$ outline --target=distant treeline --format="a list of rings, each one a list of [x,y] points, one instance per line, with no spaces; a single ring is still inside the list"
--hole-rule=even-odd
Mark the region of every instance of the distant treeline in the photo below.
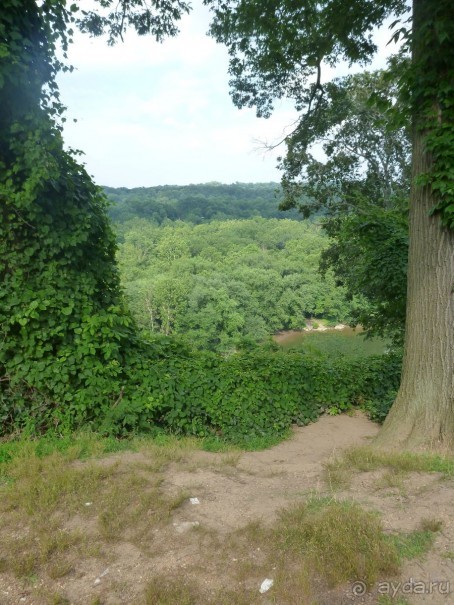
[[[214,220],[235,219],[246,219],[259,216],[265,218],[280,218],[301,220],[302,216],[295,210],[282,212],[278,208],[283,195],[278,183],[269,183],[242,183],[228,184],[212,183],[183,186],[171,186],[143,187],[130,189],[106,187],[104,189],[108,197],[113,203],[109,210],[112,220],[117,223],[123,223],[134,218],[147,219],[159,225],[168,220],[174,221],[180,220],[198,224]]]

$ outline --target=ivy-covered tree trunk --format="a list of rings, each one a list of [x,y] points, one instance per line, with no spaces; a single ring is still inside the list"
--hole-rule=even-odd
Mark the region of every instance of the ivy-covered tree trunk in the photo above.
[[[64,148],[57,118],[62,110],[54,80],[59,67],[54,55],[59,26],[70,18],[62,2],[41,6],[33,1],[4,0],[0,12],[0,353],[0,433],[24,426],[37,430],[63,425],[67,427],[102,415],[101,407],[108,408],[117,398],[121,388],[119,376],[132,321],[124,308],[115,259],[116,242],[106,212],[107,202],[84,169]]]
[[[65,151],[61,134],[64,110],[59,98],[56,75],[66,68],[57,56],[65,55],[75,27],[95,35],[108,34],[110,44],[121,38],[129,26],[140,34],[151,34],[158,40],[178,32],[176,23],[190,8],[183,0],[151,4],[144,0],[94,3],[93,10],[82,11],[79,2],[68,3],[64,0],[1,0],[0,23],[0,433],[25,427],[29,430],[70,429],[87,422],[98,428],[114,406],[118,421],[132,424],[118,404],[136,396],[137,376],[130,381],[130,392],[125,387],[133,367],[141,364],[141,346],[147,351],[149,366],[152,354],[149,344],[138,339],[134,323],[125,305],[115,258],[116,242],[107,214],[107,200],[72,153]],[[135,401],[139,410],[144,401]]]
[[[436,127],[444,126],[448,137],[453,126],[449,118],[450,106],[441,104],[439,95],[434,95],[429,106],[427,101],[421,103],[414,113],[413,154],[412,164],[413,182],[410,203],[410,232],[405,349],[401,386],[396,400],[377,440],[377,444],[383,446],[427,447],[451,447],[454,443],[454,230],[443,226],[438,214],[430,216],[431,211],[438,202],[436,181],[418,185],[418,176],[433,173],[434,151],[438,154],[437,159],[449,164],[449,157],[441,158],[439,149],[446,148],[441,140],[434,146],[428,120],[435,118]],[[425,90],[439,91],[453,85],[449,77],[450,66],[454,65],[454,55],[451,44],[450,56],[433,56],[443,32],[437,31],[437,3],[432,0],[414,0],[414,38],[413,61],[419,66],[414,73],[416,90],[419,84],[427,87],[427,81],[418,83],[418,78],[429,80],[435,85]],[[414,104],[419,100],[415,93]]]
[[[402,378],[399,393],[377,441],[384,445],[405,445],[411,447],[423,445],[435,447],[441,444],[450,445],[454,440],[454,297],[453,288],[454,266],[454,231],[441,227],[438,216],[428,218],[428,214],[434,204],[429,186],[415,187],[412,193],[410,215],[410,238],[405,349]],[[416,175],[427,169],[427,163],[430,159],[424,149],[421,135],[415,137],[413,166]]]

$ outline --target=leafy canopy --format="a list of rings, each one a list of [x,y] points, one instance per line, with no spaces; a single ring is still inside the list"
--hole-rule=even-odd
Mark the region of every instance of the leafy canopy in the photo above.
[[[323,254],[322,270],[333,269],[338,283],[346,286],[350,297],[360,294],[369,301],[369,305],[356,307],[352,318],[372,334],[387,335],[400,342],[403,338],[405,318],[408,241],[408,202],[410,190],[410,129],[407,124],[397,125],[390,121],[387,107],[394,103],[396,113],[400,105],[397,83],[391,72],[380,71],[372,73],[367,72],[332,81],[326,85],[320,113],[308,115],[297,130],[287,138],[287,154],[282,161],[285,200],[281,207],[297,207],[305,216],[319,212],[323,227],[331,238],[331,245]],[[314,143],[321,144],[325,158],[320,159],[311,151]]]
[[[326,86],[323,81],[323,65],[333,66],[341,60],[361,64],[367,63],[376,51],[371,35],[373,28],[381,26],[388,17],[395,17],[392,28],[399,26],[392,36],[393,40],[404,39],[406,49],[414,49],[412,63],[394,62],[393,68],[403,102],[399,116],[405,122],[412,122],[426,134],[426,146],[432,156],[432,163],[428,171],[420,177],[420,182],[430,185],[435,198],[434,212],[438,213],[443,225],[454,227],[453,151],[452,147],[454,112],[453,55],[454,25],[451,0],[419,0],[421,19],[410,26],[411,18],[405,18],[410,9],[405,0],[325,0],[321,2],[308,0],[303,3],[275,0],[265,2],[245,0],[204,0],[214,13],[210,33],[229,48],[232,99],[238,107],[255,107],[259,116],[270,116],[275,100],[285,97],[292,99],[301,116],[295,128],[303,140],[307,133],[306,122],[323,119]],[[396,112],[391,112],[392,119],[396,121]]]

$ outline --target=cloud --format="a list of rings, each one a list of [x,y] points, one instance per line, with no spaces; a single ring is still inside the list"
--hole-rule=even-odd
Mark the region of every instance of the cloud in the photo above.
[[[113,46],[108,46],[104,38],[91,38],[86,34],[76,33],[74,37],[74,43],[69,52],[69,60],[77,69],[99,73],[100,70],[113,70],[129,67],[136,69],[167,67],[173,64],[189,68],[201,67],[205,69],[211,64],[219,65],[219,61],[223,61],[227,64],[226,51],[211,38],[206,35],[209,22],[209,11],[199,0],[192,3],[194,7],[190,14],[184,16],[179,23],[180,32],[176,37],[167,39],[162,43],[158,43],[149,36],[138,36],[134,31],[128,31],[124,37],[124,43],[119,42]],[[86,9],[94,3],[85,1],[81,7]]]
[[[236,109],[230,100],[228,86],[228,52],[205,35],[209,22],[208,10],[197,0],[193,13],[182,20],[180,36],[160,43],[128,33],[124,42],[109,48],[104,40],[92,40],[78,33],[69,57],[78,70],[74,73],[61,75],[59,81],[63,102],[69,106],[65,137],[69,146],[85,150],[88,169],[101,184],[116,186],[144,186],[214,181],[262,181],[279,180],[280,176],[275,167],[277,157],[283,150],[266,151],[261,143],[273,144],[287,133],[298,116],[289,103],[280,102],[270,120],[257,119],[253,109]],[[387,40],[389,32],[378,34]],[[77,125],[70,121],[77,117]],[[344,65],[340,70],[349,71]],[[382,67],[385,61],[380,57]]]

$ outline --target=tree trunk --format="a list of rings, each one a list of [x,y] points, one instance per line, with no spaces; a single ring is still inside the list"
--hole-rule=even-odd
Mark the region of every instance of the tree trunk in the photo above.
[[[424,146],[424,134],[421,130],[417,108],[414,112],[414,124],[412,170],[413,182],[410,200],[410,231],[405,346],[401,385],[395,402],[376,441],[377,446],[417,448],[451,448],[454,444],[454,231],[442,227],[438,216],[429,217],[429,212],[437,202],[429,186],[417,186],[414,179],[431,168],[431,158]],[[433,0],[414,0],[414,34],[429,15]],[[425,37],[423,43],[414,35],[413,61],[418,61],[423,54],[429,52],[430,41]],[[432,74],[442,79],[447,74]]]

